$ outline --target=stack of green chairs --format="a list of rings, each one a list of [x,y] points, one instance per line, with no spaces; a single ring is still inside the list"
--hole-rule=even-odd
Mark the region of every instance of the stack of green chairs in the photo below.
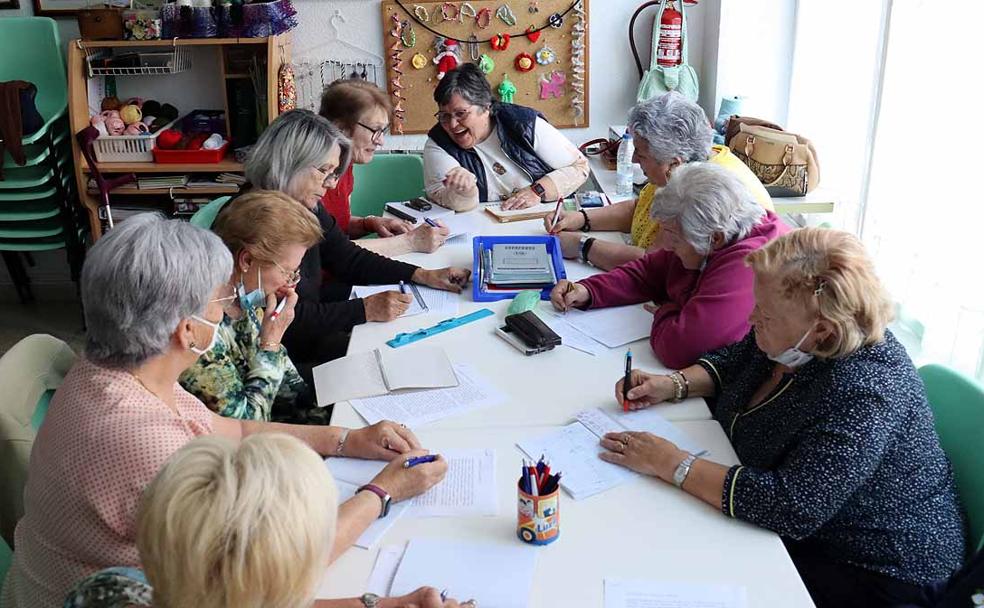
[[[413,154],[387,153],[377,153],[369,164],[353,166],[355,185],[350,199],[351,213],[357,216],[375,215],[383,215],[385,202],[402,201],[424,196],[423,157]]]
[[[67,108],[67,85],[65,64],[55,20],[42,17],[13,17],[0,19],[0,81],[22,80],[34,83],[37,88],[36,105],[45,122],[39,131],[23,138],[22,143],[27,160],[24,166],[17,165],[7,151],[3,158],[3,178],[0,182],[0,252],[22,301],[26,302],[33,299],[24,263],[33,264],[32,252],[65,249],[73,281],[78,285],[84,253],[84,222],[81,218],[73,171]]]

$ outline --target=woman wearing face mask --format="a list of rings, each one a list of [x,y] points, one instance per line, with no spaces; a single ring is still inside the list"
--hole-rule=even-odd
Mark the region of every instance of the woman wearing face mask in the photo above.
[[[742,182],[757,203],[766,210],[773,211],[771,198],[755,174],[726,146],[712,144],[712,129],[702,108],[679,93],[671,92],[637,104],[628,115],[628,126],[633,135],[634,149],[633,161],[640,165],[649,183],[642,190],[637,199],[622,201],[601,208],[571,212],[562,211],[556,224],[552,223],[552,215],[544,220],[545,229],[558,235],[566,258],[582,257],[593,265],[604,270],[642,257],[649,248],[659,245],[660,225],[649,212],[655,206],[654,197],[659,188],[665,187],[678,168],[692,162],[710,162],[728,170]],[[631,234],[631,245],[599,240],[586,256],[581,246],[586,238],[577,231],[618,231]]]
[[[5,608],[48,608],[61,605],[67,592],[78,580],[102,568],[117,566],[139,567],[135,520],[140,494],[170,455],[195,437],[214,434],[236,440],[260,432],[290,433],[324,456],[345,456],[392,461],[372,483],[397,502],[417,495],[439,482],[447,470],[444,460],[404,469],[401,456],[421,447],[411,431],[388,421],[358,430],[327,426],[305,426],[224,418],[212,412],[177,383],[179,375],[215,344],[224,308],[233,295],[228,282],[234,268],[229,250],[215,234],[178,220],[166,220],[154,214],[141,214],[118,224],[89,250],[82,273],[81,292],[87,330],[85,351],[53,395],[48,412],[33,444],[24,494],[24,513],[15,530],[16,553],[0,601]],[[332,556],[340,555],[379,516],[386,498],[367,488],[339,506],[339,524]]]
[[[480,69],[473,63],[465,63],[443,76],[434,92],[434,99],[438,106],[437,123],[429,132],[424,151],[425,188],[429,198],[448,208],[463,211],[475,208],[479,202],[502,201],[502,209],[520,209],[569,195],[585,182],[589,172],[587,160],[570,141],[536,111],[523,106],[495,101],[489,83]]]
[[[692,163],[677,170],[677,175],[656,195],[651,213],[663,226],[662,248],[612,270],[577,282],[560,281],[551,293],[551,300],[557,309],[580,308],[599,308],[647,302],[653,317],[650,340],[654,353],[665,366],[677,368],[692,364],[703,353],[739,340],[749,332],[748,315],[753,307],[752,274],[744,262],[744,256],[789,230],[778,218],[758,205],[741,182],[728,171],[710,163]],[[590,239],[584,245],[588,251],[600,242]]]
[[[245,166],[245,176],[253,187],[282,192],[301,203],[317,217],[322,229],[323,237],[320,243],[306,251],[300,264],[301,280],[297,287],[298,297],[294,320],[284,335],[283,342],[302,376],[311,384],[311,369],[318,364],[343,355],[347,347],[348,333],[356,325],[371,321],[390,321],[400,316],[409,306],[413,296],[395,290],[382,292],[365,298],[348,299],[348,292],[341,294],[323,285],[323,271],[327,271],[337,281],[351,285],[392,284],[410,281],[437,289],[459,292],[467,285],[471,272],[464,268],[426,269],[385,257],[355,245],[339,228],[335,219],[323,209],[321,201],[327,189],[334,188],[349,164],[350,142],[337,128],[324,118],[307,110],[293,110],[278,117],[263,133],[254,147]]]
[[[742,342],[703,355],[696,364],[668,376],[632,371],[628,405],[635,410],[688,395],[712,397],[712,413],[726,432],[742,465],[727,467],[685,453],[671,443],[646,433],[614,433],[605,436],[603,459],[673,483],[730,516],[780,533],[817,607],[867,607],[921,604],[923,586],[949,577],[961,565],[965,549],[964,526],[949,462],[940,446],[922,382],[903,347],[886,328],[893,308],[859,240],[849,233],[809,227],[783,236],[747,257],[754,274],[755,306],[750,319],[754,329]],[[615,389],[620,398],[623,386],[620,380]]]
[[[182,374],[179,381],[183,387],[220,415],[233,418],[268,421],[272,418],[279,421],[328,423],[330,410],[313,408],[312,394],[297,372],[281,342],[284,333],[293,319],[297,296],[294,289],[299,279],[299,267],[305,251],[320,242],[321,232],[317,219],[300,204],[281,193],[258,190],[242,196],[225,206],[211,228],[224,242],[233,256],[234,268],[229,283],[234,295],[226,304],[222,320],[217,328],[215,345]]]
[[[433,252],[443,244],[450,231],[445,227],[434,227],[422,222],[416,227],[402,220],[373,216],[351,216],[350,197],[355,187],[352,165],[371,163],[377,149],[384,145],[389,128],[392,109],[387,94],[374,84],[362,80],[342,79],[331,84],[323,91],[319,114],[330,121],[350,139],[352,163],[339,179],[336,187],[327,191],[322,199],[323,206],[337,221],[340,229],[354,240],[375,232],[381,238],[356,240],[356,244],[381,254],[393,256],[413,252]]]

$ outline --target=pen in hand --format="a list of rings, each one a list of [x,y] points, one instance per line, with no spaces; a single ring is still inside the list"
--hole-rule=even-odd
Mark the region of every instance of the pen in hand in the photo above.
[[[411,468],[421,464],[435,462],[439,456],[432,454],[416,457],[411,457],[404,461],[403,466],[405,468]]]
[[[565,316],[568,311],[570,307],[567,301],[567,297],[574,289],[574,283],[569,281],[564,291],[563,298],[564,308],[562,312]]]
[[[551,227],[549,233],[554,235],[556,232],[556,225],[559,220],[559,216],[563,199],[558,200],[551,224]]]
[[[399,283],[399,290],[401,294],[406,294],[406,289],[405,282],[401,280]]]
[[[625,370],[623,382],[622,397],[622,401],[623,411],[627,412],[629,409],[628,405],[629,401],[627,394],[630,387],[632,363],[632,354],[630,348],[625,355]]]

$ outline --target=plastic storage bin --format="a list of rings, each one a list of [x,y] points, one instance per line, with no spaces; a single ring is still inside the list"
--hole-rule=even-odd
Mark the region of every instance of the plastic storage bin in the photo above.
[[[171,127],[176,120],[162,127],[155,132],[145,135],[102,136],[94,140],[94,149],[96,160],[101,163],[116,162],[155,162],[155,157],[153,152],[158,134],[164,130]]]

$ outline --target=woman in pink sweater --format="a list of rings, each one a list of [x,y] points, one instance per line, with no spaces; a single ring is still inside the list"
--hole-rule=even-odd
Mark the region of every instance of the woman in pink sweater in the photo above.
[[[652,350],[664,365],[677,369],[693,364],[702,353],[739,341],[750,329],[748,318],[754,305],[752,273],[744,261],[746,255],[789,230],[775,214],[762,208],[739,180],[726,170],[709,163],[692,163],[678,169],[673,180],[656,194],[650,214],[663,225],[661,238],[644,257],[573,284],[565,280],[560,281],[550,296],[556,309],[606,307],[651,302],[647,307],[654,315],[650,337]]]

